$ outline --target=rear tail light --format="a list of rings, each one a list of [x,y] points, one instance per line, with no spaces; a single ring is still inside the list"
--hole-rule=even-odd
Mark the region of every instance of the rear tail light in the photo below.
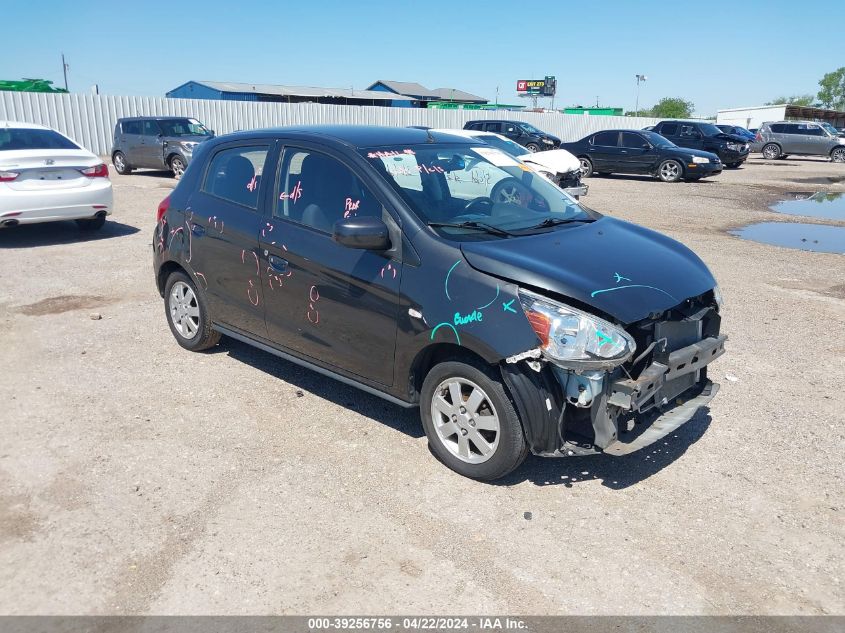
[[[533,330],[534,330],[541,342],[541,347],[547,347],[549,343],[549,339],[551,324],[551,320],[547,315],[534,311],[527,311],[526,314],[528,320]]]
[[[755,136],[755,141],[762,141],[762,137],[760,132],[758,131]]]
[[[0,182],[9,182],[15,180],[19,175],[19,173],[6,171],[0,171]]]
[[[107,178],[109,177],[107,165],[101,163],[95,166],[80,170],[83,175],[90,178],[103,177]]]
[[[169,208],[170,204],[170,197],[169,195],[163,199],[159,205],[157,210],[157,214],[156,223],[161,222],[162,218],[165,214]]]

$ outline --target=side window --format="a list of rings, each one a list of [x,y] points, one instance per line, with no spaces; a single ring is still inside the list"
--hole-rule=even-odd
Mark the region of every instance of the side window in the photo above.
[[[140,135],[141,133],[142,125],[140,121],[124,121],[122,124],[122,129],[124,134],[129,134]]]
[[[700,133],[698,133],[697,129],[692,125],[680,125],[680,136],[687,138],[696,138],[700,137]]]
[[[160,127],[156,121],[152,120],[146,120],[142,122],[142,135],[147,136],[154,137],[161,133]]]
[[[224,149],[216,153],[211,160],[203,186],[203,191],[213,196],[257,210],[260,181],[268,151],[268,146],[249,146]]]
[[[502,134],[509,135],[518,135],[522,133],[518,126],[512,123],[505,122],[501,124]],[[489,130],[494,132],[498,130],[496,130]]]
[[[347,166],[336,159],[321,153],[303,149],[287,148],[284,153],[279,176],[279,182],[274,209],[274,217],[290,220],[330,234],[335,222],[346,217],[365,215],[382,217],[382,205]]]
[[[785,128],[788,127],[784,124],[772,124],[770,127],[770,131],[773,133],[785,133]]]
[[[647,142],[645,138],[637,134],[623,131],[622,136],[621,146],[626,148],[641,149],[645,146]]]
[[[667,123],[660,126],[659,133],[664,136],[670,136],[678,134],[678,125],[674,123]]]
[[[805,134],[813,136],[823,136],[823,132],[821,128],[817,126],[813,125],[808,125]]]
[[[482,123],[478,122],[474,122],[467,124],[465,129],[474,130],[481,130],[482,128]]]
[[[618,140],[618,132],[606,132],[598,132],[593,138],[593,145],[609,147],[616,147]]]

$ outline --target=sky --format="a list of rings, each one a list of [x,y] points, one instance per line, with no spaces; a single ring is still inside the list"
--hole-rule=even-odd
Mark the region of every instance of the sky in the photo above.
[[[845,63],[838,37],[845,20],[845,2],[808,0],[797,5],[783,1],[683,2],[669,8],[666,2],[605,0],[539,2],[434,0],[415,2],[372,0],[256,0],[236,2],[225,0],[126,3],[44,0],[3,3],[3,36],[0,40],[0,79],[43,78],[63,86],[61,53],[69,64],[68,83],[71,92],[90,92],[95,83],[102,94],[159,96],[191,79],[364,89],[379,79],[416,82],[429,88],[454,87],[495,100],[505,103],[526,103],[516,96],[516,80],[557,76],[556,108],[573,105],[616,107],[635,109],[637,73],[648,77],[640,86],[639,103],[643,109],[670,95],[694,102],[696,116],[713,116],[718,109],[759,105],[776,97],[817,92],[820,77]],[[540,106],[551,107],[549,99],[541,99]]]

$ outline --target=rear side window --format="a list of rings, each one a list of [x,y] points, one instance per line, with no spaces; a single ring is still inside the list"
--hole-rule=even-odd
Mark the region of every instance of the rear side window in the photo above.
[[[142,121],[124,121],[122,124],[122,129],[123,133],[127,134],[131,134],[140,135],[142,132]]]
[[[354,173],[345,164],[325,154],[302,149],[289,148],[284,151],[273,216],[296,222],[327,233],[332,233],[335,222],[343,218],[362,215],[381,217],[382,205]],[[416,168],[413,172],[418,175]]]
[[[676,135],[678,131],[678,125],[674,123],[668,123],[662,125],[659,129],[659,133],[664,136]]]
[[[473,123],[468,123],[465,127],[465,129],[476,130],[481,130],[483,125],[479,122],[471,122]]]
[[[203,191],[207,194],[254,209],[258,206],[259,187],[268,151],[268,146],[248,146],[224,149],[216,153],[211,160],[203,186]]]
[[[7,150],[27,150],[60,149],[77,150],[81,148],[65,137],[52,130],[20,128],[0,128],[0,151]]]
[[[617,146],[618,136],[618,132],[598,132],[593,138],[593,145],[615,147]]]

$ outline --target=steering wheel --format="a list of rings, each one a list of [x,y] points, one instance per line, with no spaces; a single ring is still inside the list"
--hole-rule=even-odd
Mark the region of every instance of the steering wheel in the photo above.
[[[496,183],[491,191],[490,197],[494,203],[503,203],[520,205],[523,199],[527,196],[527,200],[533,197],[529,189],[515,177],[509,177],[503,179]]]
[[[485,205],[487,208],[488,216],[495,203],[490,197],[482,196],[469,201],[464,207],[465,212],[471,211],[474,206],[479,205]]]

